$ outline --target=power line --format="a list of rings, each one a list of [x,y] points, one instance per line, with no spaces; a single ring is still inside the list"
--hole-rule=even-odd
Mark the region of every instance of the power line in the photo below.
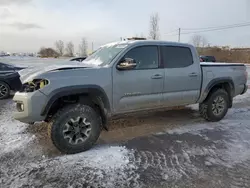
[[[197,31],[187,32],[179,33],[182,34],[192,34],[205,32],[216,31],[228,29],[235,28],[245,27],[250,26],[250,23],[246,23],[244,24],[240,24],[236,25],[238,24],[227,26],[223,26],[211,29],[206,29]],[[167,35],[168,36],[175,36],[180,34],[178,33],[179,34],[175,34]]]
[[[233,24],[221,26],[206,27],[202,28],[182,28],[182,30],[203,30],[206,29],[204,30],[209,29],[214,29],[228,27],[232,27],[241,25],[250,24],[250,22],[245,22],[243,23]]]
[[[177,29],[170,31],[166,33],[163,34],[166,35],[170,34],[174,32],[176,32],[180,29]]]
[[[228,29],[235,28],[245,27],[250,26],[250,23],[244,25],[232,26],[225,27],[221,28],[223,27],[219,28],[209,29],[197,31],[191,32],[186,32],[180,34],[186,34],[199,33],[203,32],[216,31]]]

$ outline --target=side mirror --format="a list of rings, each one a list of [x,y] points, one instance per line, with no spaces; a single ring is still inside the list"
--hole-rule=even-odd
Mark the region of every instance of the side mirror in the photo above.
[[[117,64],[117,69],[120,70],[129,70],[134,69],[137,65],[134,59],[130,58],[126,58],[124,59],[120,62]]]

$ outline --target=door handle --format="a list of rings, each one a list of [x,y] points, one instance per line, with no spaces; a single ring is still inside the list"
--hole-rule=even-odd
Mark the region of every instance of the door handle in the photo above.
[[[197,77],[199,75],[195,72],[191,73],[190,72],[189,77]]]
[[[159,74],[156,74],[151,77],[153,79],[162,79],[163,77],[163,76]]]

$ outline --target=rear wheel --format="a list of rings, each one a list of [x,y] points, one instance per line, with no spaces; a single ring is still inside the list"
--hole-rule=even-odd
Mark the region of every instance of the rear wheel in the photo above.
[[[9,85],[4,82],[1,82],[0,80],[0,100],[3,99],[5,99],[9,97],[10,95],[10,89]]]
[[[207,98],[204,102],[199,104],[199,109],[200,113],[205,120],[216,122],[214,121],[219,121],[224,118],[224,117],[227,113],[229,106],[229,96],[227,92],[223,89],[220,89],[213,91]]]
[[[91,107],[86,105],[80,104],[76,104],[67,106],[62,109],[56,113],[49,125],[48,133],[53,143],[60,152],[64,153],[73,154],[85,151],[91,148],[95,143],[99,137],[102,129],[102,124],[100,115]]]

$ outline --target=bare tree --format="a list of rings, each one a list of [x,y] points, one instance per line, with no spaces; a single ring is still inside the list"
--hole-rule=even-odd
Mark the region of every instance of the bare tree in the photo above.
[[[160,38],[159,27],[159,17],[158,13],[155,13],[151,15],[150,18],[150,23],[149,38],[150,38],[154,40],[158,40]]]
[[[81,42],[79,46],[80,55],[83,56],[87,56],[88,54],[88,43],[86,38],[82,38]]]
[[[64,53],[64,42],[61,40],[55,42],[56,49],[60,56],[62,56]]]
[[[203,54],[204,50],[206,49],[204,49],[207,45],[208,47],[208,42],[207,40],[204,36],[198,35],[194,35],[191,39],[191,43],[196,47],[199,54]]]
[[[206,38],[204,37],[202,37],[201,46],[201,47],[205,48],[204,47],[208,46],[208,42]]]
[[[208,41],[207,40],[204,36],[199,35],[195,35],[191,38],[191,42],[195,47],[202,48],[206,47],[208,45]]]
[[[66,50],[66,55],[70,57],[73,57],[74,55],[74,44],[71,42],[70,41],[67,45]]]

